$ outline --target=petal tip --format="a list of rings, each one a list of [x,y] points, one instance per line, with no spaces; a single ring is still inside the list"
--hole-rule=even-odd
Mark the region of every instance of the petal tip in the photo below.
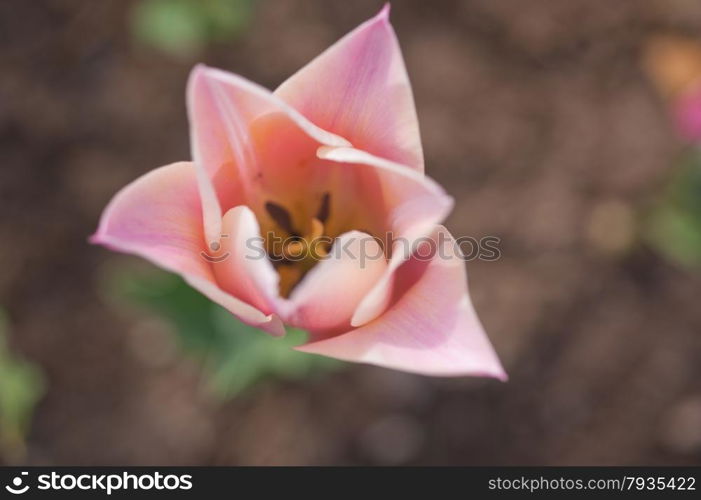
[[[509,376],[505,370],[497,354],[493,350],[491,358],[482,369],[477,371],[472,375],[495,379],[501,382],[508,382]]]
[[[368,310],[368,308],[364,308],[358,307],[351,318],[351,326],[356,328],[362,326],[367,323],[373,319],[377,316],[377,312],[373,310]]]
[[[266,319],[268,322],[267,328],[265,330],[270,334],[275,337],[283,337],[286,335],[286,331],[283,322],[277,314],[272,314],[266,317]]]
[[[498,368],[498,369],[492,372],[487,374],[487,376],[491,377],[499,381],[504,383],[508,382],[509,378],[508,374],[506,372],[500,364]]]
[[[197,63],[193,68],[191,71],[191,74],[196,75],[205,73],[212,69],[211,67],[203,63]]]
[[[194,66],[190,72],[188,80],[188,85],[192,85],[196,80],[202,77],[208,68],[205,64],[199,63]]]
[[[97,245],[103,244],[103,241],[101,235],[98,231],[87,238],[87,242],[90,244]]]
[[[206,82],[212,78],[212,74],[215,70],[215,68],[210,67],[202,63],[197,63],[191,70],[187,82],[187,91],[188,99],[192,99],[195,93],[195,89],[206,83]]]
[[[381,20],[384,21],[389,22],[389,19],[391,8],[390,2],[386,2],[376,17],[377,20]]]
[[[392,26],[390,20],[390,14],[391,8],[389,2],[386,2],[382,8],[375,16],[371,18],[361,25],[366,27],[366,29],[380,29],[382,30],[387,29],[392,30]]]

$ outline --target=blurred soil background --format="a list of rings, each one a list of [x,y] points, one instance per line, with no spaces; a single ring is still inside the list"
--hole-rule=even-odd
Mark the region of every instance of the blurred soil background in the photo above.
[[[414,88],[428,172],[457,199],[447,225],[455,235],[501,237],[502,259],[467,263],[474,303],[511,377],[508,383],[476,379],[432,379],[359,365],[296,380],[271,376],[229,399],[207,391],[202,361],[185,354],[163,318],[112,299],[105,285],[109,275],[150,269],[140,260],[86,244],[106,203],[119,188],[154,167],[190,157],[184,95],[188,72],[197,61],[227,69],[273,88],[341,36],[380,10],[379,1],[261,0],[241,3],[230,23],[204,33],[182,23],[183,16],[159,18],[145,2],[72,0],[41,1],[1,0],[0,5],[0,306],[6,313],[7,356],[30,371],[18,384],[22,408],[17,430],[8,433],[0,462],[38,464],[700,464],[701,452],[701,274],[664,257],[641,237],[641,222],[671,178],[686,148],[675,135],[664,103],[641,67],[641,53],[650,36],[668,33],[701,36],[701,3],[696,0],[458,0],[392,2],[392,16]],[[160,21],[165,25],[163,38],[153,41]]]

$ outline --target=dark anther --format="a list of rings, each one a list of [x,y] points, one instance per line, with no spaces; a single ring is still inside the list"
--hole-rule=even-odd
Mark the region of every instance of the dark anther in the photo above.
[[[330,214],[330,193],[326,192],[322,197],[321,204],[317,213],[316,218],[321,222],[325,224]]]
[[[265,202],[265,208],[268,213],[271,217],[280,227],[286,231],[291,234],[295,234],[295,232],[292,223],[291,217],[288,211],[282,206],[272,202]]]

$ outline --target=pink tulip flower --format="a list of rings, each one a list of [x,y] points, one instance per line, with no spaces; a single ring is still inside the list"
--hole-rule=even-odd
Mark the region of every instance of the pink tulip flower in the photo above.
[[[452,208],[452,200],[439,185],[424,175],[423,156],[412,93],[387,6],[376,16],[351,32],[282,84],[272,93],[240,76],[200,65],[191,72],[187,94],[193,162],[179,162],[153,170],[122,189],[107,206],[92,241],[122,252],[138,255],[169,271],[179,274],[192,286],[244,322],[276,335],[284,335],[284,324],[309,331],[309,342],[297,348],[301,351],[429,375],[448,376],[476,375],[506,379],[505,373],[477,317],[468,294],[464,261],[446,229],[439,225]],[[273,235],[284,239],[282,260],[272,259]],[[322,237],[333,238],[333,244],[312,249],[314,239]],[[385,247],[380,243],[389,232],[397,242]],[[446,242],[441,251],[426,238]]]
[[[697,84],[694,88],[678,98],[674,105],[673,109],[675,122],[679,133],[684,139],[693,143],[701,144],[701,84]]]

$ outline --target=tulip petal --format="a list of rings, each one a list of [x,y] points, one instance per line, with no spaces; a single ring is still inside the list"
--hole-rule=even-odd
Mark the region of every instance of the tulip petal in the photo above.
[[[418,124],[412,92],[397,39],[389,20],[389,3],[377,16],[361,25],[336,43],[283,83],[275,93],[318,126],[348,139],[354,147],[423,172],[423,155]]]
[[[252,211],[247,206],[238,206],[228,211],[223,218],[221,246],[217,253],[211,254],[212,261],[211,265],[218,284],[225,291],[264,312],[270,314],[276,309],[275,303],[278,297],[279,276],[265,253],[264,241],[260,233],[259,225]]]
[[[257,156],[250,132],[251,123],[257,119],[272,113],[281,113],[295,126],[317,142],[330,145],[348,145],[347,141],[317,127],[268,90],[237,75],[198,64],[192,72],[188,84],[187,98],[193,158],[198,171],[197,178],[203,206],[205,234],[210,243],[219,242],[222,214],[237,205],[248,204],[257,191],[253,185],[258,175]]]
[[[446,229],[441,226],[431,237],[437,244],[424,253],[426,243],[413,259],[400,268],[397,274],[397,282],[401,289],[389,310],[378,319],[362,327],[331,338],[306,344],[297,348],[301,351],[323,355],[349,361],[360,362],[427,375],[444,376],[478,375],[506,380],[507,376],[479,321],[469,298],[464,261],[457,252],[454,241]]]
[[[189,162],[181,162],[159,168],[144,175],[118,192],[104,211],[96,234],[92,236],[91,242],[101,244],[115,250],[140,256],[169,271],[179,274],[189,283],[215,302],[223,306],[245,322],[279,335],[285,333],[279,318],[273,315],[267,315],[250,305],[220,289],[217,285],[209,262],[201,256],[205,248],[202,224],[202,207],[197,187],[195,167]]]
[[[383,273],[387,265],[383,250],[379,243],[369,234],[358,231],[351,231],[336,238],[328,256],[315,265],[293,291],[289,301],[292,311],[284,317],[287,323],[309,331],[312,339],[319,339],[347,331],[351,327],[350,319],[359,302],[373,286]]]
[[[379,179],[381,197],[385,206],[383,215],[383,209],[376,209],[376,216],[387,218],[386,226],[392,233],[392,256],[386,271],[357,307],[351,322],[352,326],[360,326],[378,317],[388,306],[394,283],[394,273],[400,265],[408,260],[414,249],[417,241],[426,236],[447,216],[453,205],[453,201],[438,184],[421,174],[394,163],[353,148],[343,147],[320,147],[317,154],[321,158],[336,162],[372,166]],[[372,185],[369,180],[365,185]]]

